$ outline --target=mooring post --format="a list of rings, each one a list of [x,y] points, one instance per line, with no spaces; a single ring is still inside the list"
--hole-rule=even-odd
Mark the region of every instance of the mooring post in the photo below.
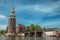
[[[34,37],[38,36],[37,35],[35,30],[34,33]]]
[[[28,37],[30,37],[30,32],[28,32]]]

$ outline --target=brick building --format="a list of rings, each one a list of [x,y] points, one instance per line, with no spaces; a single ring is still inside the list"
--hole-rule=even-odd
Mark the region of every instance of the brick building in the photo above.
[[[23,33],[25,29],[25,25],[21,24],[19,24],[16,28],[16,33]]]
[[[10,36],[15,36],[16,34],[16,21],[14,8],[13,6],[12,9],[8,22],[8,33],[5,35]]]

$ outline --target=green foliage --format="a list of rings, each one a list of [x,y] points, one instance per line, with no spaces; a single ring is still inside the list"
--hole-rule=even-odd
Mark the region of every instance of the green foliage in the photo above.
[[[43,30],[46,31],[52,31],[56,29],[57,28],[45,28],[44,26]]]
[[[8,31],[9,30],[5,30],[4,33],[7,33]]]
[[[41,26],[32,24],[30,26],[26,26],[25,30],[28,31],[36,31],[34,30],[38,31],[42,29]]]
[[[28,25],[26,28],[25,26],[25,31],[30,31],[30,27]]]
[[[46,31],[47,30],[44,26],[43,30]]]
[[[55,28],[47,28],[48,32],[49,31],[55,30]]]
[[[4,32],[4,30],[0,30],[0,34],[3,34]]]
[[[35,25],[33,24],[30,25],[30,30],[34,30],[33,31],[35,30]]]
[[[36,25],[32,24],[31,25],[26,27],[25,30],[28,31],[36,31],[34,30],[38,31],[42,30],[47,31],[51,31],[57,29],[55,28],[48,28],[44,27],[43,29],[40,25]]]
[[[38,31],[42,29],[39,25],[35,25],[35,30],[37,30]]]
[[[8,27],[4,30],[0,30],[0,34],[2,34],[7,33],[8,29]]]

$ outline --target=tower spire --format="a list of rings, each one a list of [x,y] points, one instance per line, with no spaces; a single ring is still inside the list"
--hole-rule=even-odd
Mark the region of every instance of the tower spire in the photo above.
[[[15,18],[15,14],[14,7],[13,5],[12,10],[10,16],[10,18]]]

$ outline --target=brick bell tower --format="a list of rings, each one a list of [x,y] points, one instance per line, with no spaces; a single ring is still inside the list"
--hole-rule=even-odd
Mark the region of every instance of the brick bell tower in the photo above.
[[[16,33],[16,21],[14,8],[13,6],[12,9],[10,16],[8,23],[8,34],[6,35],[10,36],[14,36]]]

